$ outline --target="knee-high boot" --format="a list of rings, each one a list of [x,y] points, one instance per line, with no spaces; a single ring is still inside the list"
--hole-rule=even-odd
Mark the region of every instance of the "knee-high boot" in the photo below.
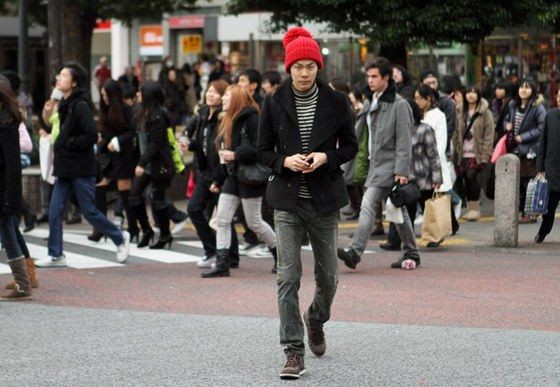
[[[138,222],[135,213],[131,208],[129,198],[130,194],[130,190],[125,190],[123,191],[119,191],[119,194],[127,220],[128,227],[128,231],[131,236],[131,240],[132,242],[135,238],[138,243],[139,239],[139,231]]]

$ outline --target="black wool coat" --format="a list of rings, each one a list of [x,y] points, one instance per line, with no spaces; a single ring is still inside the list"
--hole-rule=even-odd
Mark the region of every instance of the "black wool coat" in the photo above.
[[[305,177],[307,185],[319,213],[335,211],[349,203],[341,165],[354,158],[358,149],[358,143],[354,131],[354,116],[345,94],[332,89],[324,81],[317,79],[318,89],[318,98],[309,145],[308,152],[325,152],[329,161]],[[303,153],[291,79],[287,79],[278,89],[274,95],[266,98],[262,109],[257,150],[257,156],[259,161],[273,170],[267,189],[267,200],[275,209],[296,212],[301,173],[291,171],[283,166],[285,158],[294,154]]]
[[[537,161],[537,167],[540,172],[545,172],[545,175],[548,182],[550,191],[556,192],[560,193],[560,152],[558,151],[560,148],[560,110],[557,108],[553,108],[547,113],[543,130],[539,143],[539,149]]]
[[[20,123],[10,119],[8,113],[0,110],[0,216],[14,215],[20,211],[22,196],[21,167],[19,133],[18,128]]]
[[[210,108],[204,104],[199,111],[189,145],[189,149],[193,151],[199,173],[207,179],[216,182],[224,179],[222,167],[219,161],[219,157],[215,142],[216,135],[218,131],[219,122],[218,118],[221,108],[214,112],[210,119]],[[207,132],[205,137],[203,132]]]
[[[88,102],[85,91],[81,90],[76,90],[68,98],[61,101],[58,111],[60,120],[60,132],[54,145],[54,154],[53,175],[60,178],[73,178],[91,176],[96,176],[96,166],[94,148],[98,138],[98,132],[96,124],[94,120],[92,109]]]
[[[259,120],[258,115],[258,111],[252,107],[246,107],[238,114],[233,123],[231,149],[235,154],[235,159],[233,163],[227,163],[222,166],[222,178],[219,176],[214,176],[215,180],[221,187],[221,192],[238,196],[241,198],[256,198],[264,195],[266,188],[266,184],[258,185],[249,185],[239,182],[236,175],[239,164],[244,164],[248,165],[253,164],[257,161],[256,150]],[[244,129],[249,141],[242,141],[242,131]]]

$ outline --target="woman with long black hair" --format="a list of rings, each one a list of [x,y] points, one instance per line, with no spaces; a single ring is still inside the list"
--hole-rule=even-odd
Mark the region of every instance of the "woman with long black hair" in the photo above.
[[[218,200],[217,219],[218,227],[216,239],[216,265],[209,271],[201,274],[203,278],[229,276],[230,262],[230,249],[232,237],[231,223],[238,206],[242,205],[244,215],[250,229],[254,231],[267,245],[273,256],[276,260],[276,236],[272,228],[263,220],[261,212],[262,198],[266,189],[266,183],[255,185],[249,185],[241,182],[237,177],[236,172],[242,164],[248,165],[256,163],[256,149],[258,126],[258,106],[244,87],[234,85],[228,87],[222,99],[222,110],[226,112],[221,121],[215,143],[220,153],[220,159],[226,172],[224,176],[210,185],[210,192],[221,193]]]
[[[95,186],[96,172],[94,146],[98,138],[98,133],[86,87],[87,77],[85,69],[80,65],[73,63],[69,63],[64,66],[57,78],[56,86],[64,95],[58,109],[60,124],[60,131],[54,143],[54,168],[53,175],[57,177],[50,202],[49,219],[48,259],[35,261],[37,267],[60,267],[66,266],[66,260],[63,253],[62,222],[62,217],[65,207],[74,191],[81,210],[88,222],[105,235],[110,238],[117,247],[117,261],[123,263],[128,259],[130,235],[127,231],[122,231],[104,216],[95,206]]]
[[[121,88],[118,82],[111,79],[105,82],[101,90],[100,113],[99,119],[100,137],[98,144],[98,160],[102,169],[103,179],[96,185],[96,198],[97,208],[105,215],[107,211],[106,194],[107,188],[111,182],[116,180],[119,193],[128,223],[128,230],[131,236],[131,240],[136,239],[138,242],[139,232],[136,218],[130,209],[129,197],[134,171],[138,158],[134,142],[136,133],[132,118],[132,108],[124,103]],[[104,234],[95,229],[93,234],[87,238],[93,241],[99,241]]]
[[[167,135],[167,128],[172,125],[173,120],[165,109],[164,104],[165,99],[162,88],[159,83],[152,81],[145,81],[140,88],[141,106],[135,117],[138,127],[138,142],[140,153],[140,159],[135,169],[135,175],[130,194],[130,200],[131,206],[141,226],[143,234],[137,247],[146,247],[154,237],[154,232],[150,225],[148,218],[144,201],[143,192],[151,182],[152,188],[152,211],[155,219],[159,226],[160,232],[159,240],[154,244],[149,249],[162,249],[167,245],[171,246],[173,238],[170,232],[169,204],[166,199],[165,192],[170,186],[174,173],[174,165],[171,154],[171,150]]]
[[[539,156],[539,139],[545,124],[546,110],[542,103],[543,101],[539,98],[537,85],[532,80],[522,80],[519,84],[519,88],[512,102],[509,106],[509,111],[504,121],[504,131],[508,136],[508,151],[517,155],[520,160],[520,193],[519,210],[521,214],[519,223],[535,223],[537,218],[524,215],[524,208],[528,184],[530,180],[536,176],[538,172],[537,167],[537,159]]]
[[[15,283],[11,292],[5,296],[0,297],[0,301],[27,300],[32,299],[32,291],[25,258],[17,238],[16,226],[17,222],[15,218],[21,208],[22,194],[21,167],[19,136],[18,128],[22,120],[15,94],[14,94],[8,81],[3,76],[0,80],[0,198],[2,206],[0,208],[0,235],[2,242]]]

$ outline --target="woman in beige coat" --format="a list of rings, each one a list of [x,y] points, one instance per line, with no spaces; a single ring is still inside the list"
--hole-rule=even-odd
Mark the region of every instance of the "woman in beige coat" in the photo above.
[[[468,211],[464,216],[465,220],[474,221],[480,219],[480,196],[481,188],[478,182],[479,175],[484,169],[484,165],[490,161],[493,149],[494,131],[494,120],[487,101],[481,97],[480,89],[476,87],[471,87],[466,90],[463,104],[457,105],[456,116],[456,128],[452,140],[454,152],[453,160],[457,173],[455,188],[458,193],[466,199]]]

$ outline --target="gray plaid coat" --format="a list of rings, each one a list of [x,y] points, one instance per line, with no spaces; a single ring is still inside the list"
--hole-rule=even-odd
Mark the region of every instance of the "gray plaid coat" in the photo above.
[[[411,178],[415,179],[420,189],[424,191],[433,189],[432,184],[442,184],[443,182],[440,160],[439,158],[434,130],[427,123],[422,123],[415,127],[412,134],[412,165]]]

